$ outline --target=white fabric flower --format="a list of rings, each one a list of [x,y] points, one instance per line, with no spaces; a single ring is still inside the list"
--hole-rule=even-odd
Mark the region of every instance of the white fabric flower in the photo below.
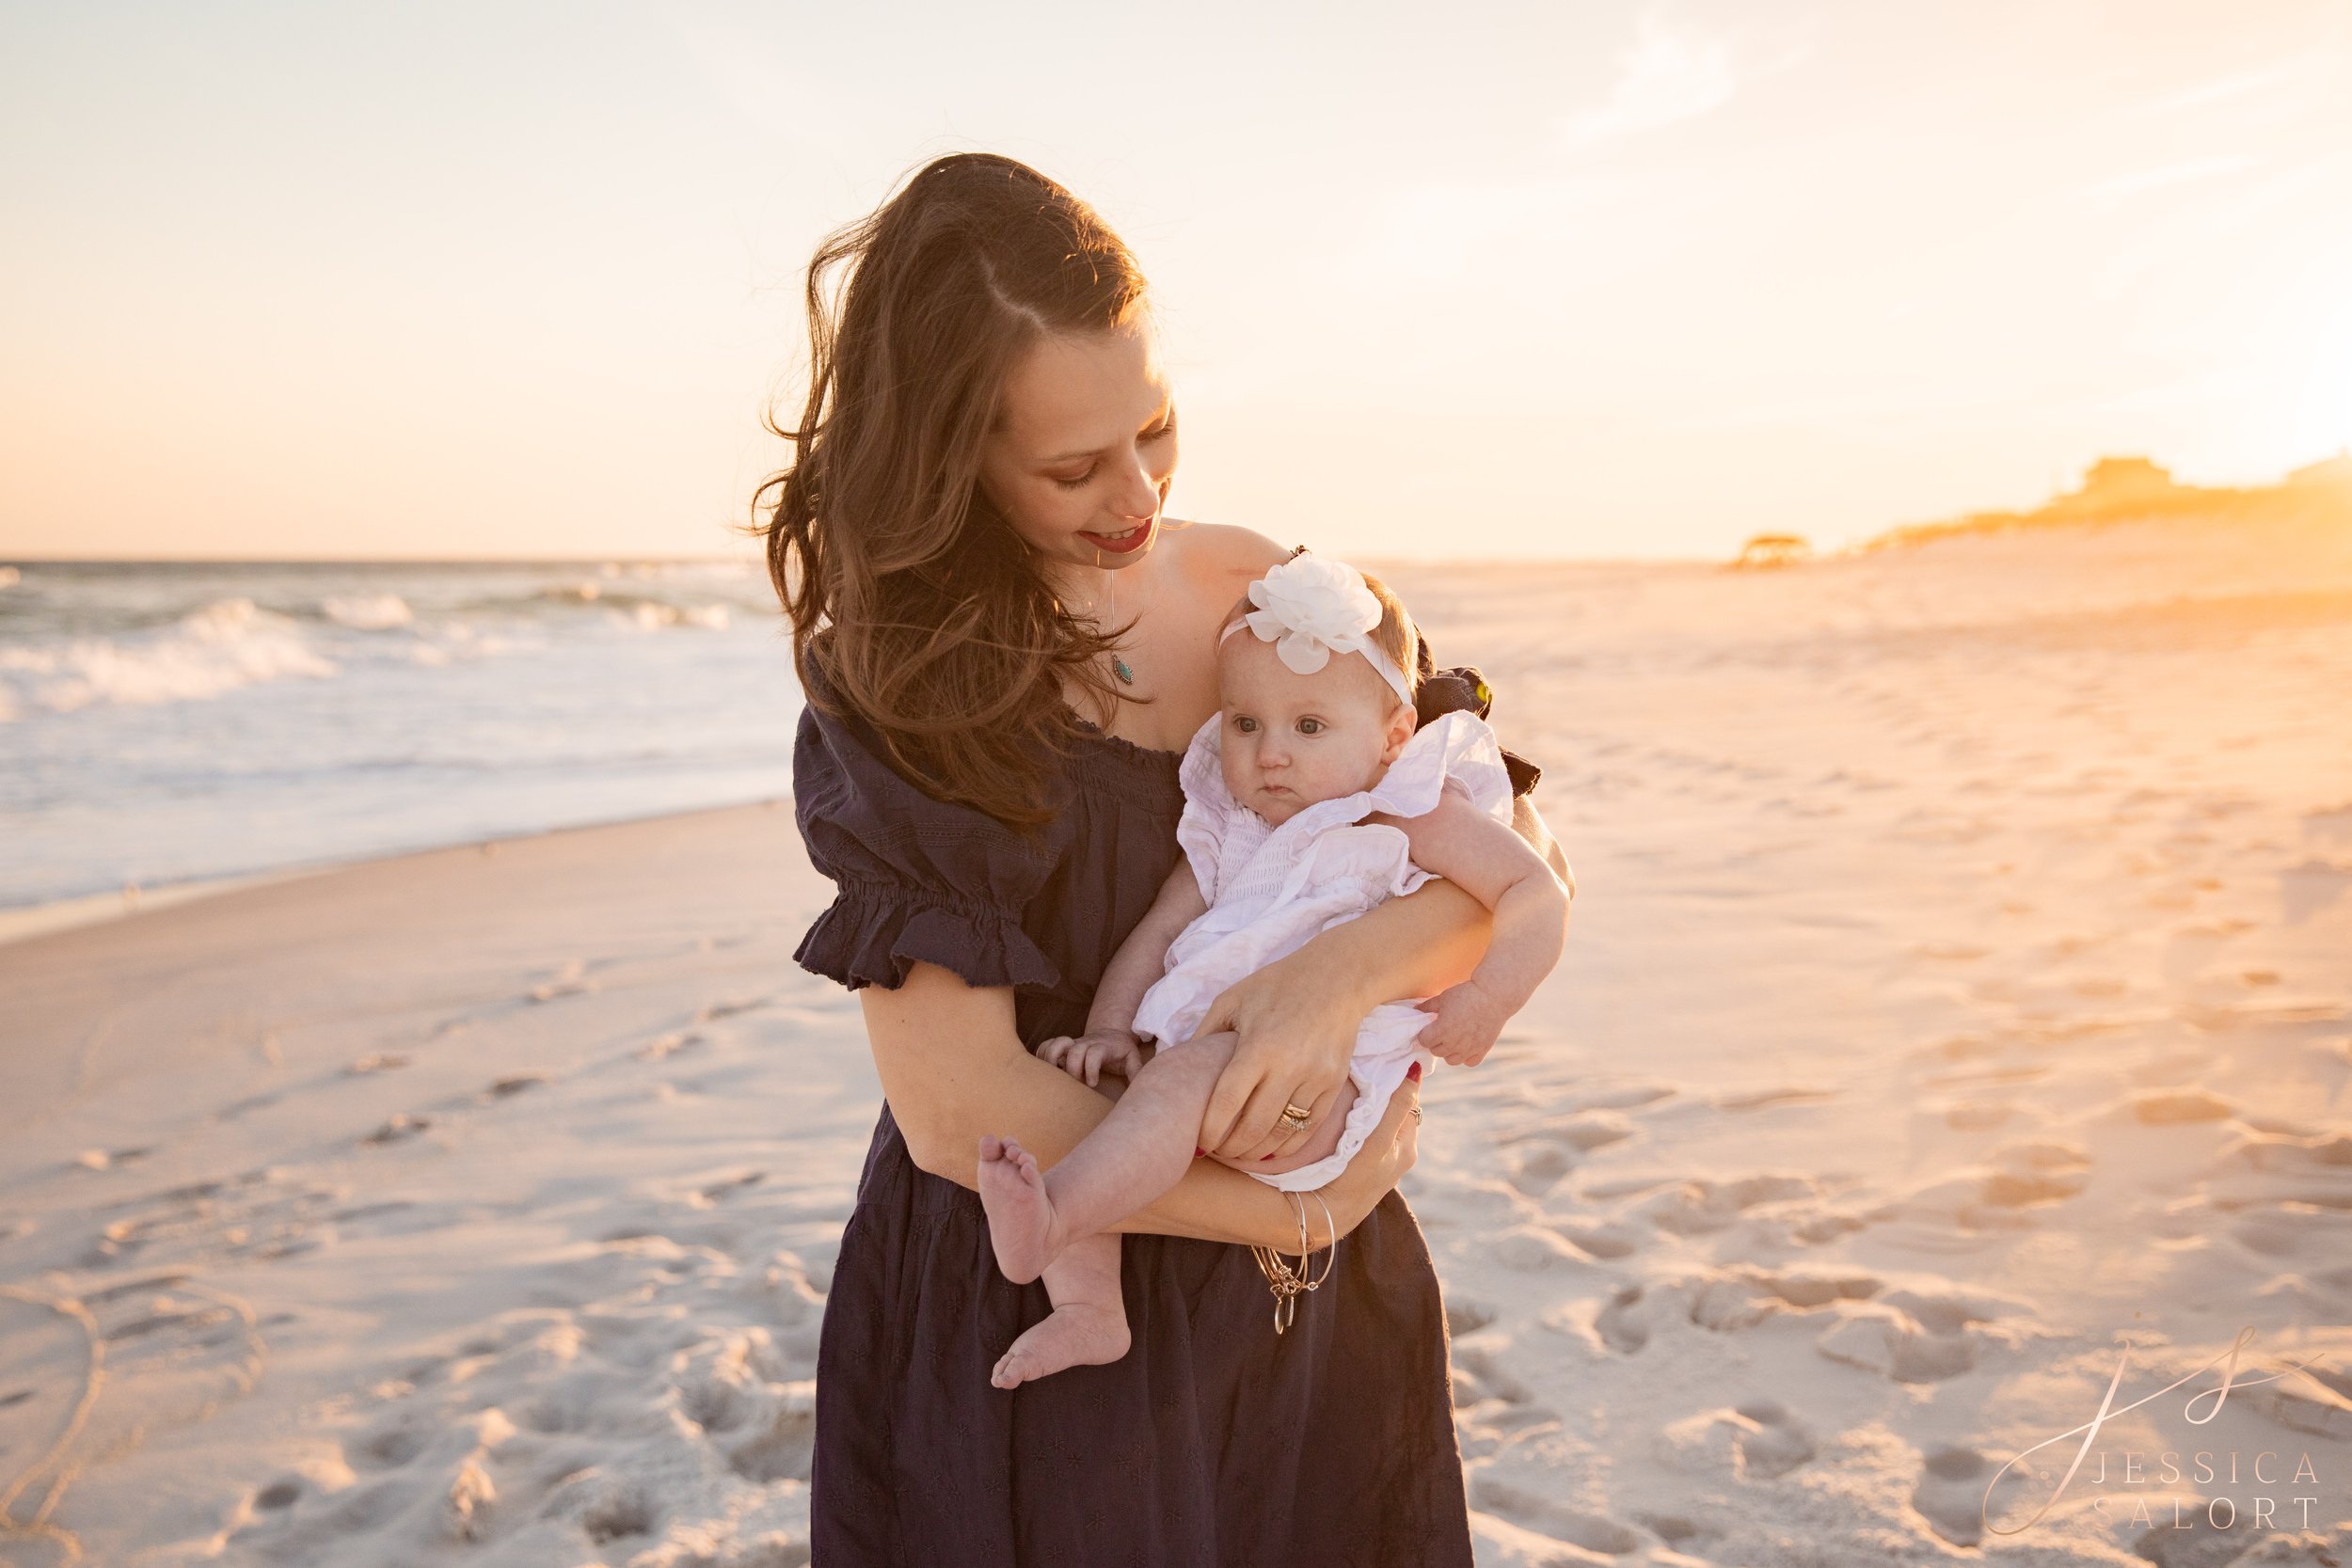
[[[1245,617],[1252,632],[1263,641],[1274,642],[1279,658],[1292,671],[1304,675],[1323,670],[1332,652],[1359,651],[1373,646],[1368,636],[1381,622],[1383,609],[1358,571],[1343,563],[1303,554],[1274,567],[1248,587],[1248,599],[1258,608]]]

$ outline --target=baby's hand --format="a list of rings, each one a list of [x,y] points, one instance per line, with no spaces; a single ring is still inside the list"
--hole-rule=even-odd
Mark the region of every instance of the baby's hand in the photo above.
[[[1060,1067],[1091,1086],[1096,1085],[1103,1070],[1132,1081],[1146,1060],[1139,1038],[1128,1030],[1102,1030],[1076,1037],[1055,1037],[1039,1047],[1038,1058]]]
[[[1421,1009],[1433,1015],[1433,1022],[1423,1029],[1416,1041],[1440,1059],[1456,1066],[1476,1066],[1485,1059],[1509,1017],[1508,1011],[1474,980],[1463,982],[1418,1004]]]

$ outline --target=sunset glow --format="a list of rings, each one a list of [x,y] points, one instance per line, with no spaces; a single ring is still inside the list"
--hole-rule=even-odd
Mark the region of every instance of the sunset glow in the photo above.
[[[1834,543],[1964,511],[2036,505],[2106,452],[2149,452],[2189,483],[2261,484],[2352,442],[2352,23],[2339,5],[1988,7],[1775,4],[1185,12],[940,8],[883,23],[862,7],[15,8],[0,24],[0,267],[12,318],[0,371],[0,557],[675,555],[739,552],[751,489],[784,455],[757,420],[799,363],[799,272],[820,231],[866,211],[923,157],[972,146],[1025,157],[1092,199],[1137,249],[1158,290],[1187,441],[1172,510],[1368,556],[1715,556],[1767,530]]]

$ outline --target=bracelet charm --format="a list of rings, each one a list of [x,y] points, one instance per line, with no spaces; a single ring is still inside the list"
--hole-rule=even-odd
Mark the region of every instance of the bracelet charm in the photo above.
[[[1274,1319],[1277,1335],[1284,1333],[1295,1316],[1295,1297],[1319,1287],[1328,1276],[1336,1259],[1338,1234],[1327,1205],[1318,1189],[1312,1194],[1324,1210],[1327,1231],[1332,1237],[1322,1272],[1309,1279],[1308,1267],[1311,1254],[1303,1197],[1295,1193],[1289,1194],[1297,1211],[1300,1252],[1295,1270],[1277,1250],[1253,1243],[1251,1250],[1275,1296]]]

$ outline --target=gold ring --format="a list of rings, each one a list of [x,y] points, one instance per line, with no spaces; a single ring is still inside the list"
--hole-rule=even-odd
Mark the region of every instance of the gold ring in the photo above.
[[[1416,1104],[1407,1108],[1417,1122],[1422,1118],[1422,1108]]]
[[[1287,1102],[1279,1119],[1286,1126],[1295,1131],[1305,1130],[1311,1123],[1310,1111],[1298,1107],[1294,1103]]]

